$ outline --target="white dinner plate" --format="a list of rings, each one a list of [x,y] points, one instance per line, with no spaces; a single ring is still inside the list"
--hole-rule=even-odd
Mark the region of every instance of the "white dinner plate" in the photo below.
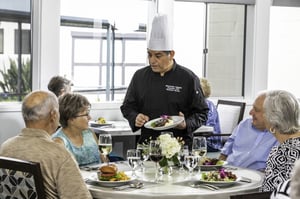
[[[165,130],[170,129],[176,126],[181,123],[184,119],[184,117],[180,116],[169,116],[172,118],[173,122],[173,124],[165,126],[157,127],[152,127],[151,124],[161,119],[161,117],[159,118],[154,119],[147,122],[144,126],[146,128],[156,130]]]
[[[113,124],[111,123],[103,123],[103,124],[93,121],[89,121],[89,125],[92,127],[99,127],[106,126],[110,126]]]
[[[89,178],[88,176],[88,180],[86,181],[88,184],[101,186],[106,187],[115,187],[124,185],[132,183],[136,179],[131,176],[131,172],[125,172],[126,175],[130,177],[130,179],[129,180],[121,181],[102,181],[98,179],[97,173],[92,174]]]
[[[238,178],[234,181],[211,181],[201,180],[198,182],[206,184],[210,184],[214,185],[218,187],[226,187],[235,185],[236,183],[240,181],[240,179]]]

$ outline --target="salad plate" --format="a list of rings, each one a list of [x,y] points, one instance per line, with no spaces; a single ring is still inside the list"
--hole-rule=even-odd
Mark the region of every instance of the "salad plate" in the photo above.
[[[225,187],[232,186],[241,180],[238,178],[236,180],[232,181],[213,181],[201,180],[198,182],[206,184],[211,184],[218,187]]]
[[[165,125],[166,126],[161,126],[157,127],[153,126],[154,123],[162,119],[161,117],[151,120],[146,123],[145,123],[144,127],[147,128],[160,131],[161,130],[165,130],[170,129],[175,127],[183,121],[184,121],[184,117],[180,116],[170,116],[171,120],[173,120],[173,123]]]
[[[235,174],[230,171],[227,171],[222,168],[220,170],[216,171],[202,172],[200,181],[199,181],[200,183],[211,184],[220,187],[224,187],[231,186],[235,184],[240,181],[240,178]]]

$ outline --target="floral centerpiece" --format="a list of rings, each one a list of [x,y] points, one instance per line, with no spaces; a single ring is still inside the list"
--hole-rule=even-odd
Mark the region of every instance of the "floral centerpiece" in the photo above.
[[[162,151],[163,158],[159,163],[160,166],[163,167],[168,168],[171,161],[174,165],[179,165],[178,154],[180,152],[181,148],[184,143],[184,141],[180,138],[171,137],[171,135],[169,134],[162,134],[156,139],[159,140]]]

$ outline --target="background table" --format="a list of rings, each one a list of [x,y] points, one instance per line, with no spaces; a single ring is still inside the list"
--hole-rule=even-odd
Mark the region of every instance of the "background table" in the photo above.
[[[263,178],[263,174],[260,172],[252,170],[239,168],[235,168],[231,171],[239,176],[250,178],[252,181],[251,183],[241,182],[237,182],[234,186],[220,188],[220,190],[213,191],[203,188],[193,188],[187,185],[190,180],[188,172],[178,172],[178,170],[174,170],[172,176],[164,175],[162,177],[163,182],[153,183],[154,177],[154,163],[150,162],[147,162],[145,172],[137,172],[139,179],[145,181],[145,186],[140,189],[134,189],[132,188],[121,191],[117,191],[107,187],[95,186],[91,185],[87,185],[94,198],[104,199],[129,199],[152,198],[162,198],[166,199],[170,198],[187,199],[229,199],[229,195],[234,195],[239,193],[256,192],[261,185]],[[89,178],[93,175],[96,175],[96,171],[92,172],[82,171],[83,178]],[[122,162],[118,164],[119,170],[128,170],[127,162]],[[196,172],[194,179],[200,179],[200,174]]]

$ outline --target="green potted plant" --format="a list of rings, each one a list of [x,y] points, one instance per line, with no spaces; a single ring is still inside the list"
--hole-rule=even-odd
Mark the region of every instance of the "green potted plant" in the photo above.
[[[21,72],[19,70],[16,61],[10,58],[9,60],[10,62],[10,66],[7,70],[5,66],[4,67],[1,71],[0,69],[0,74],[2,75],[2,79],[0,82],[0,87],[2,91],[0,94],[0,101],[13,101],[22,100],[25,95],[29,92],[31,91],[31,66],[30,59],[26,59],[25,61],[22,61],[22,68]],[[20,86],[18,86],[18,78],[20,75],[20,82]]]

